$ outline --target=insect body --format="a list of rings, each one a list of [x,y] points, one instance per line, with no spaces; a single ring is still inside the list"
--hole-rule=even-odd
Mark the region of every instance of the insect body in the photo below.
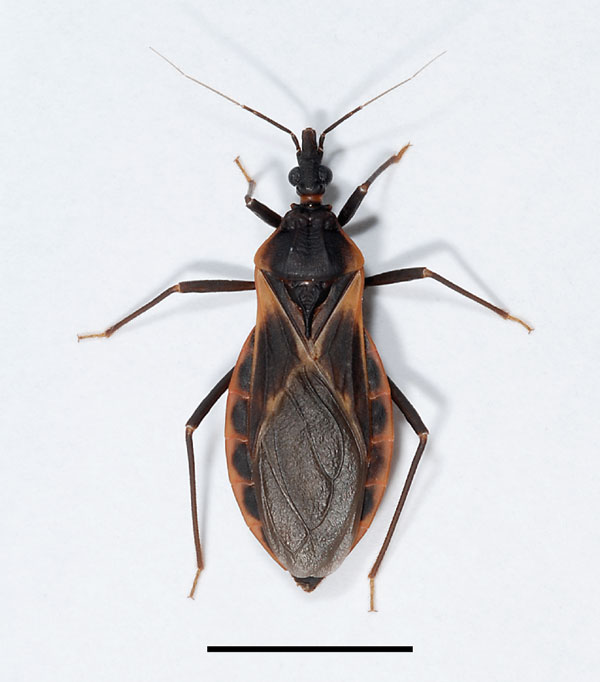
[[[390,391],[374,346],[366,334],[362,321],[363,255],[344,233],[330,207],[319,202],[326,183],[317,177],[332,177],[326,168],[315,163],[314,177],[291,171],[302,198],[282,219],[278,229],[255,254],[258,321],[241,354],[229,387],[226,438],[230,477],[238,501],[251,529],[271,554],[309,592],[342,561],[367,528],[386,485],[393,440]],[[314,130],[303,132],[303,147],[299,157],[300,167],[317,151]],[[379,466],[369,475],[367,467],[377,452]],[[372,369],[369,377],[367,356]]]
[[[400,409],[420,440],[385,540],[370,573],[372,610],[374,579],[389,544],[426,443],[428,431],[412,405],[386,374],[376,349],[363,324],[362,305],[363,288],[430,277],[510,320],[526,323],[425,268],[400,269],[365,278],[363,255],[343,229],[357,210],[373,181],[387,168],[401,159],[408,145],[387,160],[355,190],[337,216],[321,201],[333,174],[322,162],[325,135],[374,99],[350,112],[324,131],[318,139],[312,128],[304,129],[300,142],[288,128],[226,96],[218,93],[290,134],[296,148],[297,164],[288,175],[300,198],[283,217],[252,197],[255,183],[236,159],[249,184],[245,203],[257,216],[276,229],[255,254],[255,281],[204,280],[178,283],[102,333],[78,337],[107,336],[172,293],[257,290],[257,323],[244,345],[235,367],[223,377],[193,414],[186,426],[194,535],[198,568],[191,595],[203,566],[196,507],[195,466],[192,434],[221,395],[228,390],[225,436],[229,476],[237,502],[250,529],[274,559],[285,569],[304,590],[310,591],[338,567],[369,527],[386,488],[393,449],[392,402]]]

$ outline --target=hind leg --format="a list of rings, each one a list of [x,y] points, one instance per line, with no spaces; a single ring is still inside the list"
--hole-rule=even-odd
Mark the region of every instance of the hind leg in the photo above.
[[[199,576],[204,566],[203,557],[199,533],[195,471],[195,460],[192,437],[194,432],[204,418],[227,389],[230,383],[233,372],[233,368],[220,380],[196,409],[186,424],[185,436],[188,457],[191,507],[194,539],[197,563],[197,570],[189,596],[193,598]]]
[[[428,430],[415,409],[393,381],[388,376],[392,400],[400,410],[413,430],[419,438],[419,443],[416,450],[391,522],[381,548],[368,576],[370,583],[370,611],[375,611],[374,604],[374,581],[380,566],[390,543],[408,494],[428,438]]]

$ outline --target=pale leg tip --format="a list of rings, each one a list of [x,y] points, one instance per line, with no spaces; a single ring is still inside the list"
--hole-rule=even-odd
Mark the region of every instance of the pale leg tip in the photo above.
[[[369,612],[377,612],[377,609],[375,608],[374,601],[375,586],[374,585],[374,578],[369,578],[369,601],[370,605],[369,608]]]
[[[193,600],[194,598],[195,592],[200,574],[202,569],[198,568],[196,572],[190,592],[188,595],[188,598]]]
[[[97,333],[81,334],[77,334],[77,338],[78,342],[79,342],[84,339],[95,338],[106,338],[110,335],[109,334],[106,330],[105,332]]]
[[[507,317],[507,319],[514,321],[520,324],[527,330],[528,334],[529,334],[534,331],[534,328],[529,325],[525,322],[519,318],[516,317],[509,314]]]

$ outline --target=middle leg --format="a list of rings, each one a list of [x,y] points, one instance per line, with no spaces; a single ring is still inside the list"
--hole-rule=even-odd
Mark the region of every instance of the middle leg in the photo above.
[[[82,334],[77,335],[79,341],[90,338],[108,338],[123,326],[158,304],[167,297],[174,293],[201,293],[246,291],[255,289],[255,281],[231,280],[195,280],[193,281],[183,281],[168,288],[153,299],[133,312],[117,322],[102,332]]]
[[[459,286],[442,276],[424,267],[418,267],[414,268],[407,268],[390,271],[371,276],[365,278],[365,287],[374,286],[379,286],[396,283],[411,281],[419,279],[431,278],[458,293],[489,309],[505,319],[517,322],[526,328],[529,334],[533,331],[532,327],[522,320],[510,314],[506,311]]]

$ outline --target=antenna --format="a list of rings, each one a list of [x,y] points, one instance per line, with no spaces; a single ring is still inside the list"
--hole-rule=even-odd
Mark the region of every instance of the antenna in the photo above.
[[[186,73],[179,67],[151,46],[149,49],[163,59],[182,75],[186,78],[220,96],[232,103],[253,114],[269,123],[290,135],[298,153],[301,151],[297,136],[289,129],[258,111],[251,108],[239,102],[227,95],[206,84]]]
[[[447,52],[443,51],[428,62],[414,73],[413,75],[406,79],[387,89],[378,95],[370,99],[363,104],[355,108],[343,116],[323,131],[319,139],[319,151],[323,151],[323,144],[326,134],[330,132],[339,125],[365,107],[404,84],[412,80],[431,64]]]

